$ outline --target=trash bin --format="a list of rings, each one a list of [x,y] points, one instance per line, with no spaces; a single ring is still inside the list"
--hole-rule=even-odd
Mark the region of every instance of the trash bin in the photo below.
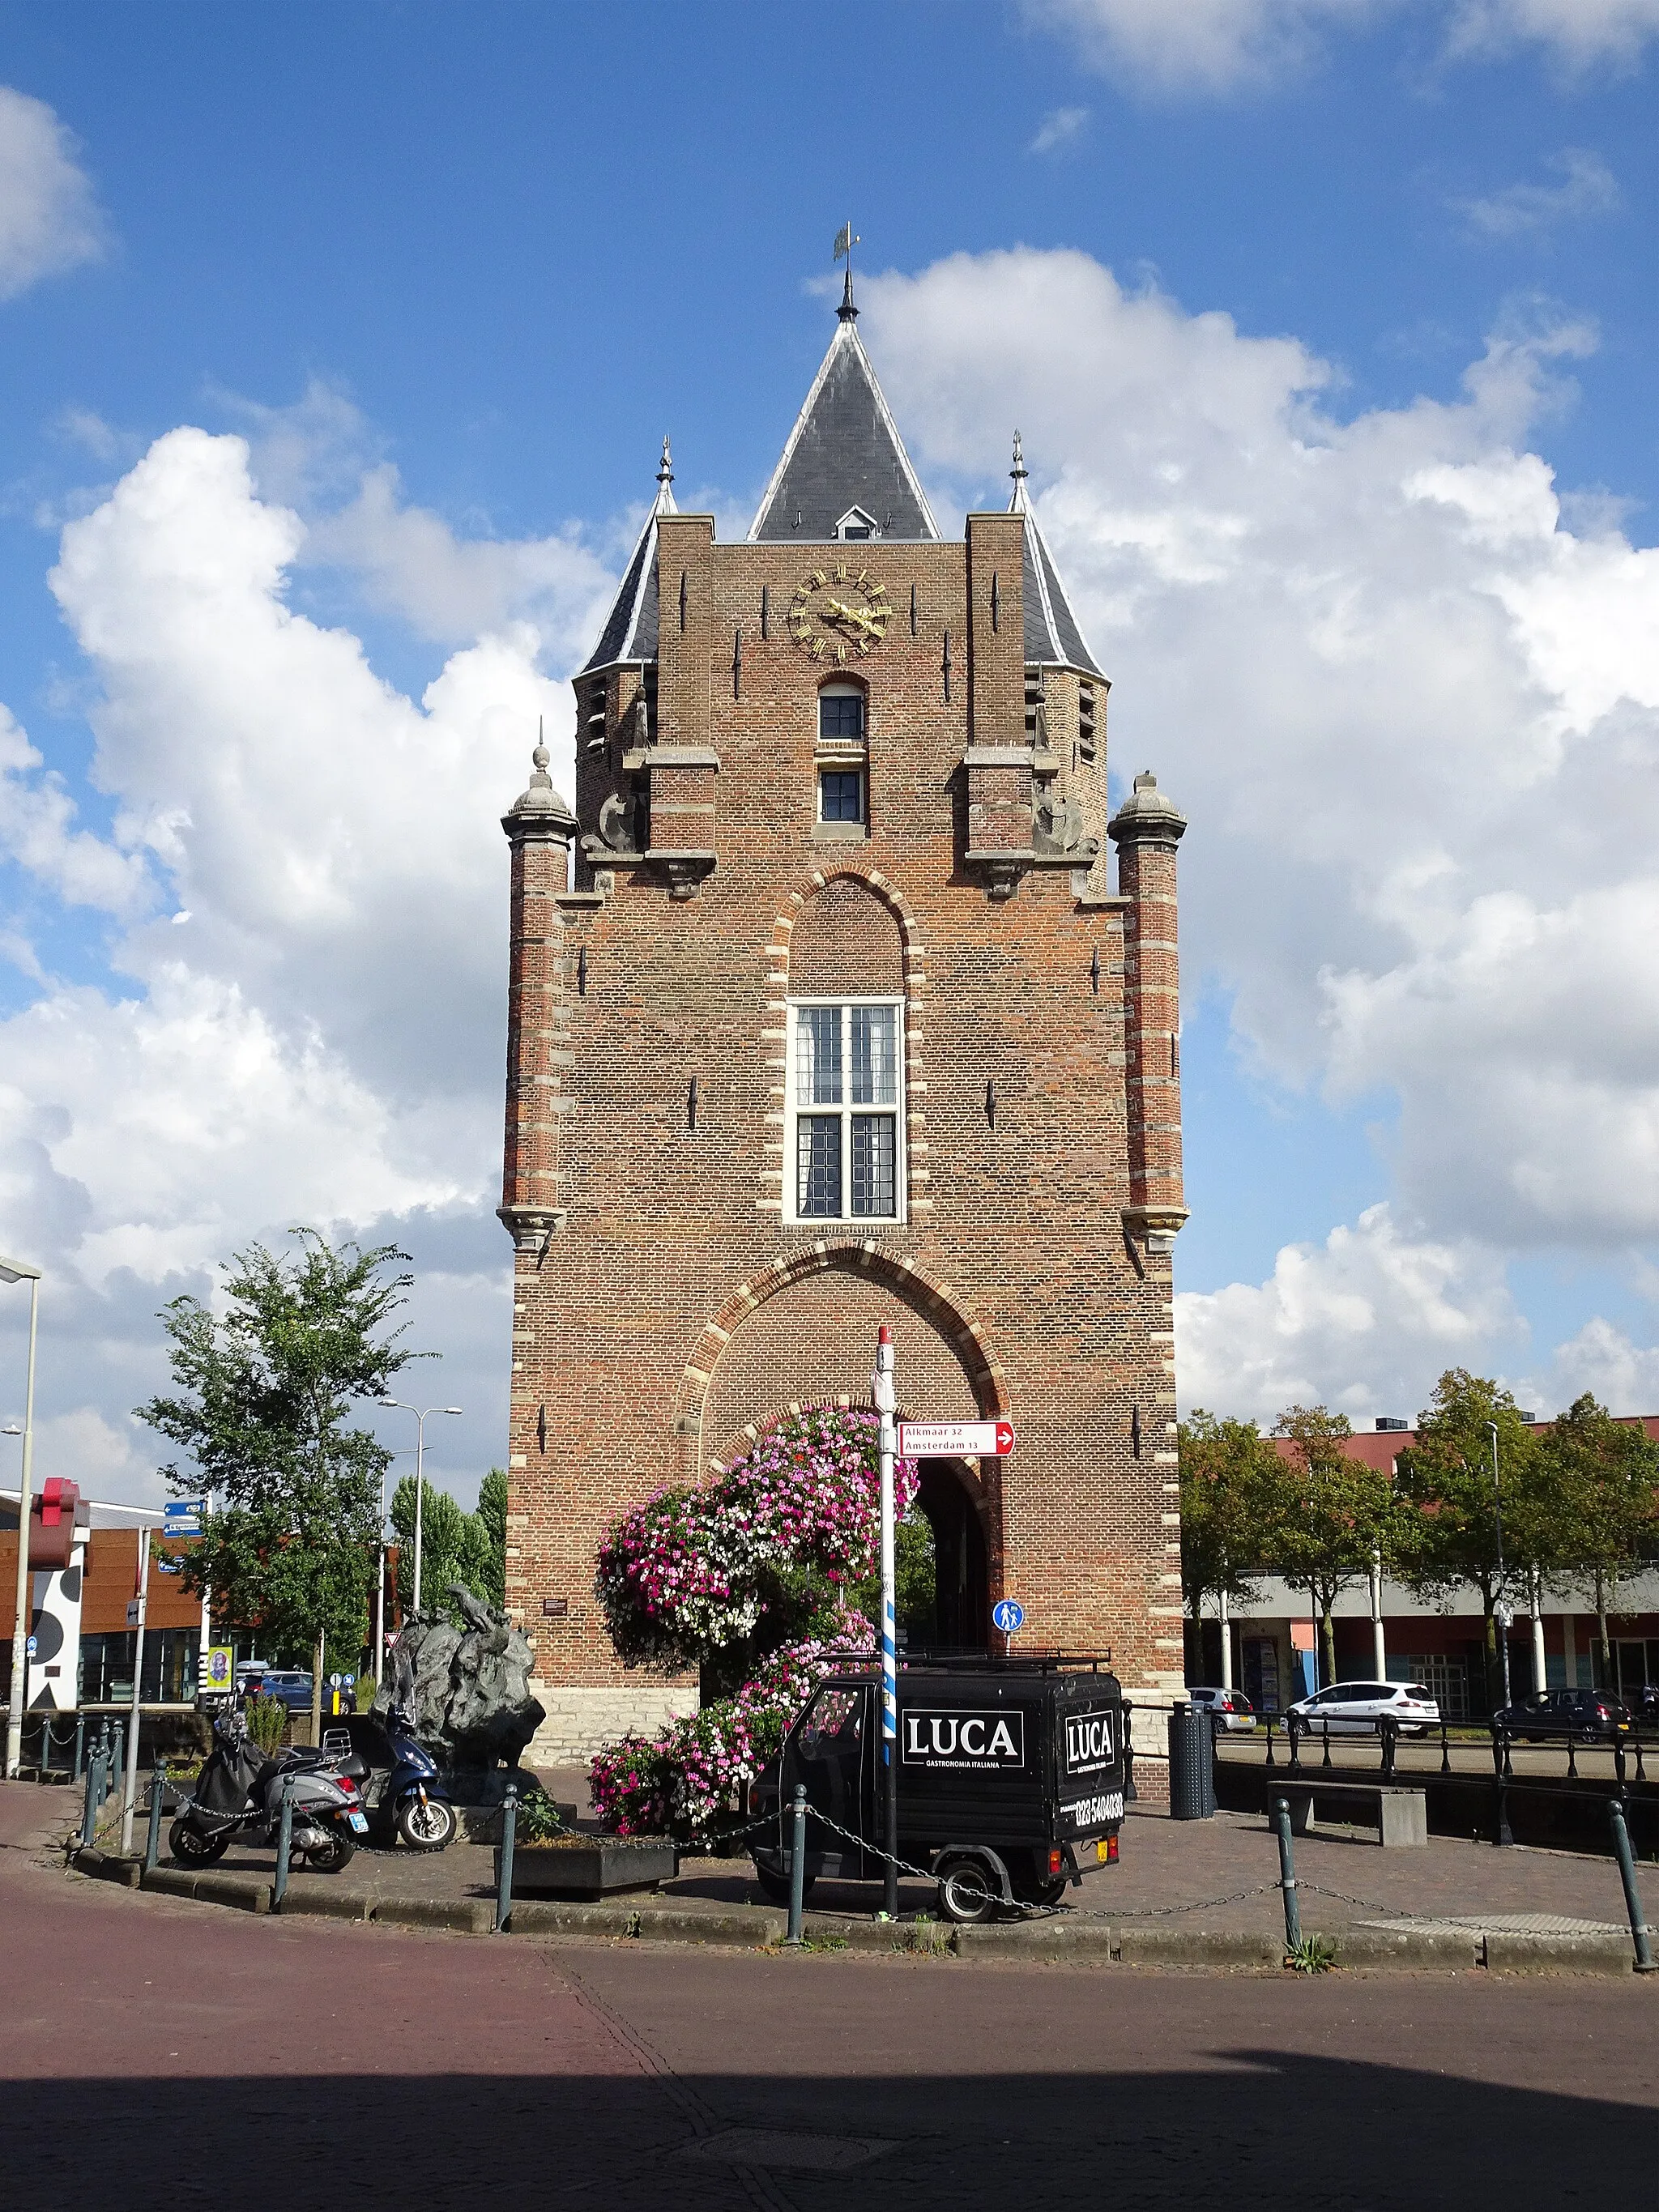
[[[1213,1718],[1210,1713],[1195,1710],[1182,1700],[1172,1707],[1168,1723],[1170,1818],[1176,1820],[1195,1820],[1211,1817],[1216,1810],[1213,1771]]]

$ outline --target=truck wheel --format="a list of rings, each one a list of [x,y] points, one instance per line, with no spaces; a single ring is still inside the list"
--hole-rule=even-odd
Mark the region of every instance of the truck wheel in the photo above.
[[[769,1868],[757,1857],[754,1862],[757,1881],[765,1896],[774,1904],[787,1906],[791,1900],[791,1881],[788,1874]],[[803,1869],[802,1904],[811,1895],[815,1879],[809,1861]]]
[[[1001,1901],[990,1872],[979,1859],[963,1856],[946,1859],[938,1869],[941,1906],[946,1917],[957,1924],[979,1924],[993,1918]]]

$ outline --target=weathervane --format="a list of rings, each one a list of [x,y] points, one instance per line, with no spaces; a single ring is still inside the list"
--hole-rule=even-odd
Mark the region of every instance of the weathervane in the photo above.
[[[844,258],[848,264],[844,286],[843,299],[837,315],[843,319],[854,319],[858,313],[853,297],[853,268],[852,248],[861,242],[861,238],[852,231],[850,219],[837,233],[834,246],[834,261],[838,262]]]

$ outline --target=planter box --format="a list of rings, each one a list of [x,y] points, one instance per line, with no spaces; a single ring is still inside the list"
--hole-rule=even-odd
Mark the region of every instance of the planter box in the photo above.
[[[678,1872],[677,1848],[670,1838],[582,1837],[548,1845],[515,1845],[512,1893],[515,1897],[568,1898],[593,1900],[623,1892],[655,1889]],[[495,1883],[499,1888],[501,1855],[498,1845],[494,1855]]]

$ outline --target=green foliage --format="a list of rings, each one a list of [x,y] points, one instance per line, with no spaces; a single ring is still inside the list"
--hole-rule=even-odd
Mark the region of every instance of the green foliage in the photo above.
[[[1589,1393],[1584,1393],[1545,1432],[1538,1453],[1540,1482],[1551,1508],[1551,1552],[1541,1565],[1587,1574],[1594,1585],[1604,1683],[1613,1680],[1607,1613],[1614,1609],[1620,1584],[1650,1555],[1659,1531],[1659,1449],[1638,1425],[1617,1421]]]
[[[448,1584],[454,1581],[495,1604],[504,1570],[504,1516],[502,1522],[503,1551],[499,1567],[490,1529],[482,1514],[467,1513],[448,1492],[428,1480],[422,1504],[422,1597],[423,1611],[448,1615],[459,1627],[466,1624],[446,1594]],[[398,1592],[405,1613],[412,1607],[416,1518],[416,1481],[408,1474],[398,1482],[391,1502],[391,1518],[398,1539]]]
[[[288,1706],[279,1698],[260,1696],[251,1701],[246,1710],[249,1733],[255,1744],[269,1755],[273,1753],[282,1744],[289,1717]]]
[[[1353,1431],[1346,1417],[1320,1407],[1293,1407],[1281,1415],[1273,1431],[1290,1443],[1288,1455],[1275,1453],[1264,1492],[1274,1562],[1288,1582],[1306,1589],[1321,1622],[1324,1681],[1336,1679],[1333,1608],[1342,1589],[1368,1576],[1376,1558],[1389,1561],[1395,1547],[1397,1518],[1390,1478],[1347,1454],[1344,1445]]]
[[[540,1845],[569,1832],[550,1796],[538,1782],[527,1787],[518,1802],[514,1831],[515,1843]]]
[[[477,1515],[489,1536],[490,1550],[489,1585],[479,1593],[498,1609],[505,1605],[505,1569],[508,1488],[507,1474],[501,1468],[491,1468],[480,1485]]]
[[[1325,1938],[1314,1935],[1304,1937],[1298,1944],[1286,1950],[1284,1963],[1286,1967],[1304,1974],[1310,1975],[1330,1971],[1335,1962],[1335,1950]]]
[[[1249,1571],[1272,1565],[1264,1547],[1273,1500],[1276,1471],[1267,1463],[1273,1455],[1252,1423],[1216,1417],[1201,1408],[1178,1427],[1182,1569],[1184,1596],[1195,1621],[1207,1596],[1243,1596]]]
[[[201,1541],[184,1555],[185,1586],[208,1590],[221,1620],[260,1626],[267,1649],[310,1662],[319,1635],[343,1653],[362,1648],[377,1554],[380,1487],[390,1455],[368,1430],[348,1425],[353,1404],[386,1398],[393,1377],[416,1354],[396,1345],[404,1326],[389,1327],[412,1278],[382,1272],[404,1255],[391,1245],[364,1252],[350,1243],[335,1249],[313,1230],[297,1229],[298,1252],[276,1255],[256,1243],[226,1266],[222,1316],[191,1296],[173,1299],[161,1312],[175,1391],[137,1408],[138,1417],[179,1447],[192,1464],[161,1469],[176,1495],[207,1494],[211,1501]]]

